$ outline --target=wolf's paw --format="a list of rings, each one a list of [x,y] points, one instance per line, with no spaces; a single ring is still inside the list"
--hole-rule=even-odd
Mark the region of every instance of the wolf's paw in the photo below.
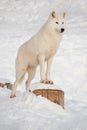
[[[9,97],[12,98],[16,97],[16,94],[13,94]]]
[[[49,80],[42,80],[39,82],[46,84],[52,84],[50,85],[54,84],[53,81]]]
[[[53,84],[54,84],[52,80],[48,80],[48,83],[52,85]]]

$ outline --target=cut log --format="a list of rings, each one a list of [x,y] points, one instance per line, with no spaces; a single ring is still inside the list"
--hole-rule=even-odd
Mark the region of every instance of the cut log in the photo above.
[[[0,87],[4,87],[5,86],[4,83],[0,83]]]
[[[9,83],[5,83],[6,87],[11,90],[12,90],[12,85],[14,84]]]
[[[50,100],[51,101],[60,105],[64,108],[64,92],[61,90],[59,90],[55,89],[57,90],[53,89],[36,89],[38,90],[34,90],[33,92],[36,96],[40,95]]]
[[[12,90],[12,84],[10,83],[0,83],[0,87],[4,88],[5,86],[9,89]]]

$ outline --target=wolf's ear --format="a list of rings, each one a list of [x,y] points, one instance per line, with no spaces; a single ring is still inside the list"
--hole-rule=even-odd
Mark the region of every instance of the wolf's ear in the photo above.
[[[64,19],[65,16],[66,14],[64,11],[62,15]]]
[[[51,14],[52,18],[55,18],[56,16],[55,10],[54,12],[53,10]]]

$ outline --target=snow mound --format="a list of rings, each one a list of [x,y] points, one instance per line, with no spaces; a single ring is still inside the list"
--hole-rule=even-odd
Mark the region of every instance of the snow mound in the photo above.
[[[43,84],[38,82],[36,83],[31,84],[30,89],[32,91],[36,89],[54,89],[61,90],[61,86],[60,88],[59,86],[54,84],[54,85],[47,84]]]

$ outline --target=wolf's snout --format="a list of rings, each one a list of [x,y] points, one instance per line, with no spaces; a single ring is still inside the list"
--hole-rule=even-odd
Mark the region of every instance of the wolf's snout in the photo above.
[[[64,32],[64,28],[61,28],[61,33]]]

